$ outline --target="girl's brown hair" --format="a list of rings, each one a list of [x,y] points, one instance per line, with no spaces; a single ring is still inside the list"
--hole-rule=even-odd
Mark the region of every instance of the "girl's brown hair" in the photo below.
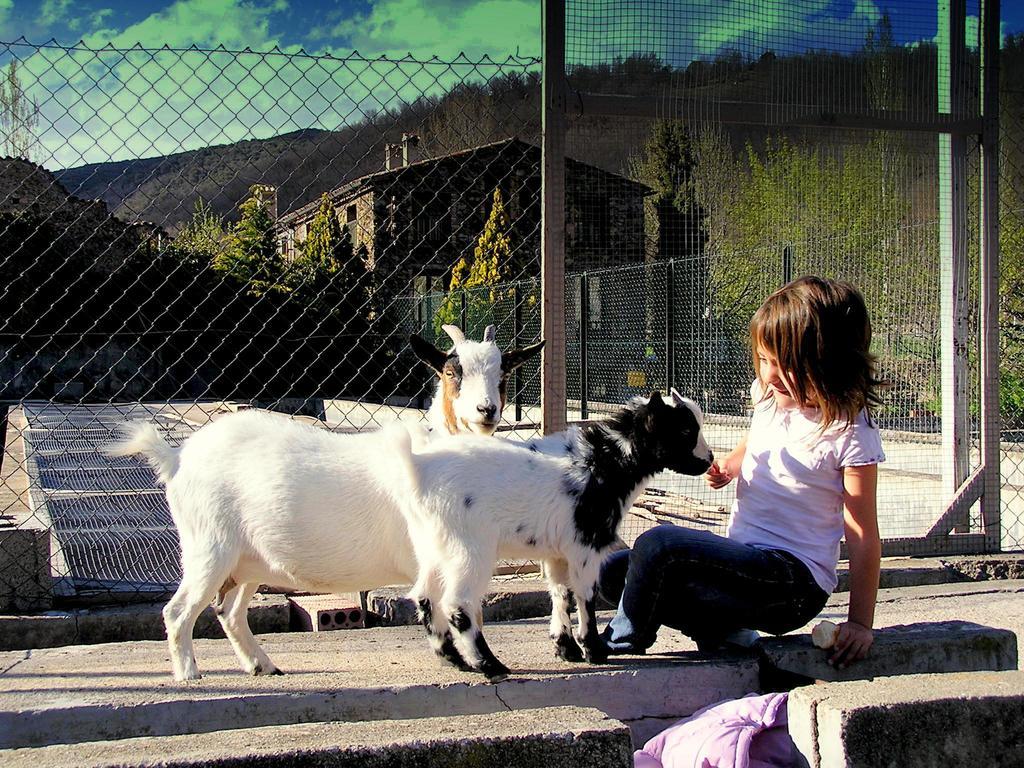
[[[758,350],[762,348],[776,358],[781,369],[785,371],[791,387],[791,393],[798,402],[811,404],[821,411],[823,429],[837,421],[852,423],[863,408],[869,411],[881,403],[876,389],[884,383],[876,377],[876,358],[869,352],[872,330],[864,299],[852,284],[806,275],[789,283],[771,295],[754,314],[750,327],[753,359],[759,379]]]

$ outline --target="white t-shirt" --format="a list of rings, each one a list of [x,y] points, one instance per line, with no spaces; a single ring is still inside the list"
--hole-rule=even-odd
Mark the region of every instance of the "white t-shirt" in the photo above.
[[[843,471],[845,467],[875,464],[885,460],[878,429],[863,410],[852,424],[835,423],[821,434],[818,409],[779,408],[772,397],[762,401],[763,389],[756,380],[751,388],[754,411],[727,533],[729,538],[745,544],[789,552],[807,565],[818,585],[830,594],[837,584],[836,570],[840,541],[844,532],[843,497]]]

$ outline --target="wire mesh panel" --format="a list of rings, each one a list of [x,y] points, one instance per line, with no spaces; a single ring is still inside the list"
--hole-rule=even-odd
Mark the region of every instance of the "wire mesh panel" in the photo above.
[[[5,443],[0,486],[1,610],[44,608],[54,603],[150,598],[173,589],[180,575],[177,538],[163,494],[151,470],[136,460],[106,458],[99,450],[126,420],[152,421],[174,444],[221,415],[247,406],[304,416],[340,433],[378,428],[383,420],[422,419],[435,376],[410,353],[409,334],[420,332],[444,349],[452,343],[440,326],[454,322],[475,339],[492,323],[503,348],[532,344],[539,336],[540,167],[539,60],[526,58],[427,60],[297,55],[281,52],[36,45],[0,42],[4,75],[0,115],[0,385]],[[540,389],[535,359],[512,378],[503,430],[525,437],[535,433]]]
[[[983,551],[994,544],[976,503],[961,511],[954,499],[981,464],[980,292],[981,212],[981,4],[910,0],[891,13],[873,6],[820,7],[799,3],[608,2],[580,0],[567,3],[568,155],[639,183],[640,204],[632,226],[614,218],[622,206],[612,184],[591,187],[582,210],[566,203],[567,324],[570,407],[578,400],[583,417],[598,413],[636,393],[674,386],[704,406],[712,448],[722,455],[743,437],[750,411],[751,360],[748,325],[753,312],[771,292],[804,273],[849,280],[864,292],[874,325],[873,350],[889,386],[876,413],[889,459],[880,469],[879,521],[887,552]],[[665,475],[652,483],[654,498],[642,499],[623,532],[627,542],[656,522],[675,522],[723,531],[734,490],[710,491],[701,480]],[[1019,175],[1020,141],[1019,40],[1011,35],[1003,46],[1000,125],[1003,163]],[[1017,452],[1006,416],[1011,402],[1004,382],[1002,547],[1018,548]],[[1013,242],[1019,183],[1006,182],[1000,219],[1003,273],[1021,258]],[[1013,321],[1003,298],[1003,350],[1010,350]],[[1021,365],[1003,355],[1000,382]],[[1006,101],[1016,91],[1016,112]]]
[[[1006,36],[1001,53],[1000,107],[999,120],[1000,156],[999,245],[1001,262],[999,292],[1000,350],[999,384],[1000,388],[999,410],[1002,423],[1001,465],[1002,471],[1001,502],[1001,540],[1005,549],[1024,550],[1024,32],[1015,29],[1016,34]]]

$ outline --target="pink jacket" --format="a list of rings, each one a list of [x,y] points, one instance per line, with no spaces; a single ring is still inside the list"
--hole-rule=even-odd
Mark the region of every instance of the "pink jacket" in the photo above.
[[[740,699],[723,701],[705,708],[656,735],[634,754],[634,768],[764,768],[793,765],[793,746],[788,731],[787,705],[788,693],[759,695],[751,693]]]

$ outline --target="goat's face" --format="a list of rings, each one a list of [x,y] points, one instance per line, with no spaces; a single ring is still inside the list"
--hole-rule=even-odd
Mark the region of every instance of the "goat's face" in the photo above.
[[[506,374],[502,371],[500,351],[493,342],[477,342],[468,340],[456,345],[448,356],[440,374],[444,400],[460,430],[466,430],[488,436],[496,430],[505,403],[506,389]]]
[[[658,392],[653,393],[644,408],[644,440],[648,443],[646,447],[664,467],[688,475],[699,475],[707,471],[713,460],[713,454],[703,434],[703,412],[696,403],[672,390],[670,402],[665,402]]]
[[[417,356],[432,367],[440,378],[438,394],[442,399],[446,422],[451,432],[468,431],[484,435],[491,435],[498,425],[506,399],[506,387],[509,374],[541,350],[543,342],[524,348],[502,353],[493,340],[480,342],[465,340],[459,341],[449,352],[443,352],[414,334],[410,341]]]

